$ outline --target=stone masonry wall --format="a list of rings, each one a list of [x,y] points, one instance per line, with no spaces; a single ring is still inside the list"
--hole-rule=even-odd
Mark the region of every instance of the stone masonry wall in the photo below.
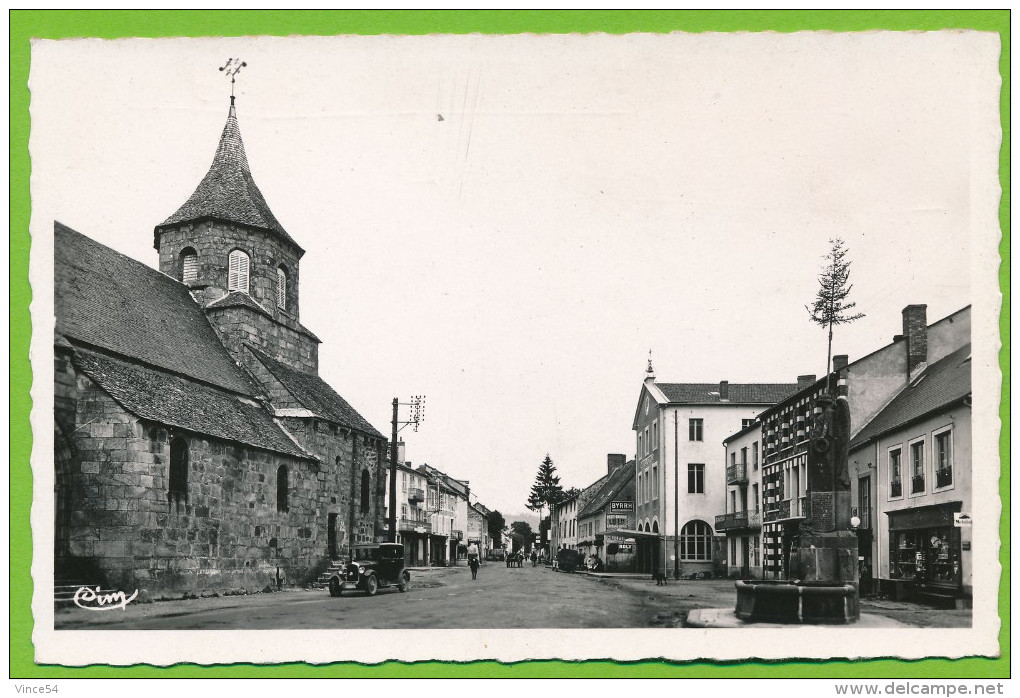
[[[208,308],[206,314],[221,341],[236,361],[245,362],[244,343],[252,344],[279,361],[302,371],[317,373],[318,361],[318,342],[305,334],[294,330],[252,309],[244,307]]]
[[[378,542],[384,540],[385,531],[381,529],[385,497],[385,441],[323,420],[310,418],[285,418],[280,421],[295,436],[305,449],[319,457],[323,466],[317,474],[317,507],[319,523],[318,531],[325,547],[329,512],[337,514],[339,555],[347,556],[351,544]],[[370,496],[367,511],[361,511],[361,474],[367,468],[370,480]]]
[[[319,522],[319,469],[311,462],[175,430],[134,418],[84,375],[76,379],[78,395],[74,451],[67,484],[68,556],[101,572],[104,582],[121,589],[147,589],[156,596],[184,590],[259,588],[275,584],[278,577],[288,583],[301,583],[313,577],[325,556],[325,541]],[[170,439],[179,435],[188,442],[188,499],[182,508],[172,507],[167,495]],[[277,511],[276,483],[279,466],[288,467],[289,505],[287,512]]]

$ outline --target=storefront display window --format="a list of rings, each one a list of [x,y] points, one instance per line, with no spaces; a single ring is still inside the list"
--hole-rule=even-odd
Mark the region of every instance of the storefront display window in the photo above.
[[[912,579],[919,585],[959,586],[961,582],[960,555],[960,545],[958,529],[951,527],[930,528],[896,531],[891,532],[890,578],[895,579]]]

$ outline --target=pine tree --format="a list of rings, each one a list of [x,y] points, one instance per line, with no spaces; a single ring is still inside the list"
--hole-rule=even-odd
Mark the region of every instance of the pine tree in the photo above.
[[[847,257],[844,240],[838,238],[830,241],[831,249],[825,257],[825,265],[818,277],[819,286],[814,303],[810,306],[805,306],[812,322],[828,329],[828,343],[826,375],[828,381],[831,371],[833,326],[847,324],[864,317],[864,313],[851,313],[857,304],[847,300],[853,287],[849,282],[851,262]]]
[[[563,498],[563,489],[561,485],[559,476],[555,475],[556,470],[551,458],[548,453],[540,465],[526,505],[531,510],[541,512],[544,507],[558,503]]]

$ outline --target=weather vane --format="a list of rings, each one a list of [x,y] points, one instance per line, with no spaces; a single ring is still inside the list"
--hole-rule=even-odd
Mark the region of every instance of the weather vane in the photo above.
[[[236,80],[236,75],[244,66],[245,68],[247,64],[238,58],[232,58],[227,61],[225,65],[219,68],[219,72],[223,72],[231,78],[231,99],[233,102],[234,96],[234,84]]]

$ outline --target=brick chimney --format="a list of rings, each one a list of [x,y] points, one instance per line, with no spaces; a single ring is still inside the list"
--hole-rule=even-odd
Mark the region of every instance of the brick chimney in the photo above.
[[[616,470],[626,464],[626,456],[623,454],[611,454],[613,453],[607,455],[608,474],[612,474]]]
[[[725,401],[729,400],[729,385],[728,381],[720,381],[719,386],[719,390],[720,400]]]
[[[844,354],[834,355],[832,369],[834,373],[839,374],[842,370],[847,368],[848,364],[848,355]]]
[[[806,388],[813,384],[817,379],[816,374],[806,374],[804,375],[799,375],[797,378],[797,386],[798,390]]]
[[[927,362],[927,337],[926,304],[916,304],[907,306],[902,310],[903,322],[903,334],[906,338],[906,345],[908,376],[912,374],[918,366]]]

